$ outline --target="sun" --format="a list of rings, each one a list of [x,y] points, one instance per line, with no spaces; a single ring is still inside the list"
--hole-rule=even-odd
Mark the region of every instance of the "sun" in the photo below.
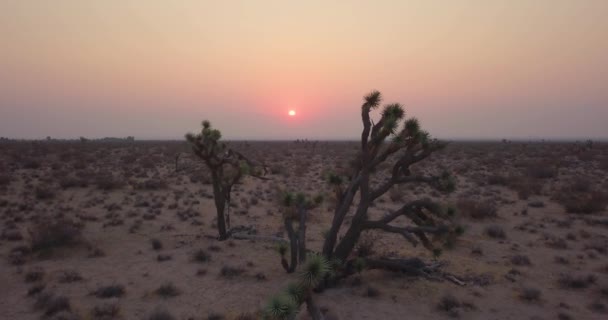
[[[292,117],[296,115],[296,111],[294,110],[289,110],[288,115]]]

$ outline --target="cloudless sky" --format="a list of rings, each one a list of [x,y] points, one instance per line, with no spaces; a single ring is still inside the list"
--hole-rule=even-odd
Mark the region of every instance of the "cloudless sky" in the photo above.
[[[595,0],[315,1],[103,0],[1,0],[0,5],[0,136],[15,138],[133,136],[137,138],[181,138],[185,132],[198,130],[202,119],[208,119],[230,139],[333,139],[356,138],[360,133],[360,98],[374,88],[382,91],[386,102],[402,102],[408,115],[419,117],[424,128],[440,138],[608,138],[608,0]],[[287,116],[290,109],[296,110],[296,117]]]

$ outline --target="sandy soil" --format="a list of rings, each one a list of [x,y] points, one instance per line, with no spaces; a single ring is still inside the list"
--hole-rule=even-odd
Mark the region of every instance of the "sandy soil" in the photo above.
[[[249,319],[275,294],[294,276],[284,273],[274,242],[245,240],[216,241],[215,213],[209,176],[200,162],[189,154],[186,144],[167,142],[103,143],[29,142],[1,142],[0,147],[0,319],[148,319],[156,311],[165,310],[176,319]],[[316,296],[331,319],[533,319],[606,319],[608,315],[608,218],[606,208],[608,184],[608,146],[597,144],[591,149],[575,143],[454,143],[415,169],[426,173],[449,169],[457,178],[457,191],[446,196],[421,186],[392,190],[377,202],[370,212],[377,217],[411,199],[427,197],[455,206],[465,233],[436,259],[446,263],[445,270],[466,281],[465,286],[379,271],[365,271]],[[246,227],[260,235],[284,236],[277,196],[282,189],[324,195],[324,204],[313,210],[307,233],[309,249],[319,250],[332,216],[332,197],[325,180],[327,172],[345,169],[356,150],[356,143],[237,142],[232,145],[246,154],[270,165],[269,181],[246,178],[234,191],[230,212],[232,227]],[[48,219],[74,221],[83,236],[76,244],[41,253],[32,249],[32,239],[40,235],[39,222]],[[369,233],[375,256],[420,257],[430,262],[434,254],[411,246],[396,234]],[[68,298],[71,311],[45,316],[50,304],[42,299],[50,295]],[[106,298],[94,294],[106,286],[116,286],[124,290],[121,296]],[[176,295],[160,295],[156,289],[171,283]],[[202,249],[209,257],[199,262],[192,257]],[[160,241],[162,248],[153,249],[152,239]],[[176,173],[176,154],[181,154]],[[586,214],[566,211],[592,211]]]

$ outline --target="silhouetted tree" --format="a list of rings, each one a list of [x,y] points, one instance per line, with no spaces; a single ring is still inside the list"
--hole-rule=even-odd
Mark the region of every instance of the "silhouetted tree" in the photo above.
[[[308,311],[313,319],[324,319],[312,300],[312,288],[320,289],[363,268],[384,269],[419,275],[434,269],[418,258],[396,259],[365,257],[356,257],[353,253],[362,233],[369,230],[377,230],[398,234],[415,246],[421,243],[436,255],[440,253],[440,247],[447,244],[451,238],[463,231],[452,222],[453,210],[446,209],[427,198],[411,200],[395,210],[378,219],[371,219],[367,213],[372,204],[393,187],[424,184],[446,192],[452,191],[455,186],[453,178],[446,172],[427,176],[412,174],[411,166],[426,159],[435,152],[444,148],[446,144],[431,138],[428,133],[420,129],[420,124],[416,118],[406,119],[403,107],[397,103],[385,105],[377,122],[373,122],[370,113],[379,107],[381,102],[381,94],[376,90],[365,96],[361,108],[362,130],[359,151],[352,163],[352,167],[349,173],[345,175],[332,174],[328,179],[334,190],[337,201],[331,226],[326,235],[322,253],[316,259],[306,262],[301,273],[303,279],[312,279],[310,284],[297,284],[298,290],[287,288],[286,292],[272,299],[265,315],[270,319],[292,319],[302,303],[307,302]],[[392,164],[389,178],[383,180],[378,178],[381,164],[388,162]],[[400,216],[409,221],[407,225],[394,223]],[[352,214],[350,225],[346,223],[346,217]],[[358,194],[358,202],[354,201]]]
[[[204,161],[211,173],[215,204],[217,213],[217,224],[220,240],[226,240],[229,236],[229,217],[225,214],[225,210],[230,201],[230,196],[233,186],[245,175],[249,175],[260,178],[266,171],[266,167],[257,165],[238,152],[228,148],[226,144],[220,141],[221,137],[221,132],[211,126],[210,122],[206,120],[202,122],[202,129],[200,133],[196,134],[189,133],[185,136],[191,147],[194,154]]]

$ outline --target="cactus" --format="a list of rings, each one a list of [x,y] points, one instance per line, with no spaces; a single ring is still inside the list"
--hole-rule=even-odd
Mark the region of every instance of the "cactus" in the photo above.
[[[202,124],[201,132],[197,134],[188,133],[185,137],[189,143],[194,154],[202,160],[210,170],[213,188],[217,217],[217,224],[219,235],[219,240],[226,240],[229,236],[229,216],[226,212],[226,208],[229,207],[231,191],[234,185],[246,175],[264,179],[262,175],[266,173],[266,167],[262,165],[257,165],[238,152],[231,149],[224,143],[220,141],[222,136],[220,131],[213,128],[208,120],[204,120]]]

